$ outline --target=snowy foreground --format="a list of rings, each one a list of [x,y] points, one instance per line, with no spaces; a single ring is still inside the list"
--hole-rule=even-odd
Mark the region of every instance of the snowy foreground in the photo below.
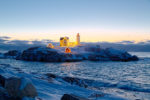
[[[22,69],[15,68],[15,66],[11,66],[8,64],[0,64],[0,73],[1,77],[0,78],[0,82],[1,86],[0,87],[0,100],[40,100],[126,100],[123,98],[114,96],[114,95],[107,94],[103,93],[99,90],[93,89],[94,87],[88,85],[88,81],[90,84],[90,80],[87,80],[69,77],[63,77],[57,76],[53,74],[47,73],[46,75],[34,73],[26,73],[21,70]],[[26,97],[22,96],[21,99],[12,99],[6,98],[8,99],[3,99],[2,95],[3,91],[5,89],[6,83],[9,79],[10,77],[14,77],[21,78],[21,84],[19,88],[20,89],[22,90],[27,84],[31,84],[35,87],[36,91],[33,91],[33,88],[30,87],[29,90],[32,89],[29,92],[37,92],[37,96],[34,95],[34,93],[30,94],[32,95],[27,95]],[[61,97],[65,94],[73,94],[76,99],[64,99]],[[9,89],[6,90],[5,95],[11,98],[9,94],[13,91],[13,87],[11,87],[12,90],[7,93]],[[2,77],[6,78],[5,79],[5,82],[2,81]],[[24,93],[24,95],[26,94],[28,93]],[[11,95],[11,96],[15,96],[13,95],[15,94]],[[13,86],[12,83],[11,86]],[[33,95],[35,96],[33,97],[32,97]],[[3,88],[4,86],[4,89],[2,89]],[[3,84],[4,82],[5,84]],[[93,84],[94,86],[94,83]]]
[[[125,51],[117,50],[112,48],[108,48],[104,49],[100,48],[100,46],[79,46],[77,47],[73,47],[69,49],[71,49],[71,53],[65,53],[65,47],[48,48],[44,47],[36,47],[30,48],[21,52],[19,51],[13,50],[3,54],[0,54],[0,58],[13,58],[19,60],[35,61],[46,62],[66,62],[81,61],[85,60],[96,61],[137,61],[138,59],[138,57],[134,55],[132,55]]]

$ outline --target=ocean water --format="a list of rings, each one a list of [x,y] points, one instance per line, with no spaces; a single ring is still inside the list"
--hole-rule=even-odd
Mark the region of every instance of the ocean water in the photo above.
[[[56,74],[60,76],[64,76],[77,77],[79,78],[93,80],[95,83],[92,84],[94,89],[105,92],[106,93],[111,94],[129,99],[130,100],[150,100],[150,52],[131,52],[131,54],[139,56],[141,58],[139,61],[127,62],[107,62],[109,61],[103,62],[96,62],[88,61],[78,62],[58,63],[54,63],[36,62],[22,61],[10,59],[0,59],[0,64],[9,64],[14,67],[22,69],[24,72],[29,73],[33,73],[42,74],[51,73]]]

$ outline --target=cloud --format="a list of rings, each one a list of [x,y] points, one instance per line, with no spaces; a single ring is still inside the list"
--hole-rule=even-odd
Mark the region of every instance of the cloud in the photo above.
[[[136,42],[134,41],[119,41],[121,42],[117,42],[115,43],[126,44],[132,44]]]
[[[10,39],[10,37],[5,36],[1,36],[0,39]]]
[[[103,48],[111,48],[109,47],[115,48],[121,50],[123,50],[131,52],[150,52],[150,40],[146,41],[137,43],[133,41],[127,41],[113,42],[104,42],[90,43],[91,44],[100,45],[102,49]]]
[[[12,38],[8,37],[0,37],[0,50],[7,50],[5,51],[12,50],[22,50],[26,49],[30,47],[39,46],[45,46],[49,43],[52,43],[54,45],[59,45],[59,43],[58,42],[54,42],[51,40],[40,40],[42,41],[36,40],[32,41],[22,40],[9,40]],[[147,40],[147,41],[136,43],[134,42],[136,41],[128,41],[112,42],[103,42],[89,43],[91,42],[87,43],[86,41],[86,43],[82,42],[82,44],[86,44],[99,45],[103,48],[107,48],[111,47],[121,50],[131,51],[146,52],[150,52],[150,40]]]
[[[2,51],[15,50],[13,49],[18,50],[22,50],[26,49],[30,47],[37,46],[45,46],[49,43],[53,43],[52,42],[51,40],[40,40],[42,41],[36,40],[32,41],[22,40],[9,40],[12,38],[6,37],[0,37],[0,50]]]
[[[150,41],[148,41],[136,43],[132,41],[131,42],[127,41],[127,42],[122,41],[122,42],[111,43],[109,42],[104,42],[98,43],[102,46],[100,47],[106,48],[111,47],[122,50],[134,52],[150,52]]]

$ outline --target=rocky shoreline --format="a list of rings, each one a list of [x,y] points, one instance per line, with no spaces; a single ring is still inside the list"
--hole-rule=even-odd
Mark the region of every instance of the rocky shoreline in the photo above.
[[[30,48],[21,52],[16,50],[9,51],[5,53],[1,54],[3,53],[0,54],[0,58],[10,58],[18,60],[34,61],[45,62],[71,62],[87,60],[92,61],[125,61],[123,62],[130,61],[136,61],[140,59],[137,56],[133,55],[133,56],[127,52],[126,51],[122,51],[111,48],[103,49],[95,47],[91,47],[85,48],[79,47],[73,48],[76,49],[72,52],[74,53],[66,53],[62,52],[59,50],[50,48],[42,47],[34,47]]]
[[[13,67],[9,65],[5,64],[0,64],[0,100],[102,100],[113,100],[111,99],[120,100],[124,100],[123,98],[111,96],[110,94],[106,94],[99,91],[91,90],[90,87],[92,87],[88,84],[94,82],[91,80],[82,79],[78,78],[70,77],[64,77],[49,73],[42,75],[37,74],[39,73],[29,74],[25,73],[16,69],[15,70],[17,71],[12,71],[13,69]],[[4,67],[6,70],[7,68],[7,73],[4,69],[3,71]],[[8,71],[7,67],[8,68],[10,69]]]

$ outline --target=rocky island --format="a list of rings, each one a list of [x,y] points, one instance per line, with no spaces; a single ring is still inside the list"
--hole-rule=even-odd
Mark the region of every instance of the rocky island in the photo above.
[[[53,49],[55,48],[41,47],[33,47],[25,50],[21,52],[16,50],[12,50],[7,52],[3,54],[1,52],[0,58],[11,58],[19,60],[33,61],[48,62],[66,62],[81,61],[85,60],[96,61],[135,61],[139,60],[137,56],[129,54],[128,52],[114,49],[115,48],[109,48],[103,49],[99,47],[101,46],[76,46],[78,47],[74,47],[70,48],[72,49],[71,53],[68,53],[64,52],[65,48],[61,47],[62,48]]]

